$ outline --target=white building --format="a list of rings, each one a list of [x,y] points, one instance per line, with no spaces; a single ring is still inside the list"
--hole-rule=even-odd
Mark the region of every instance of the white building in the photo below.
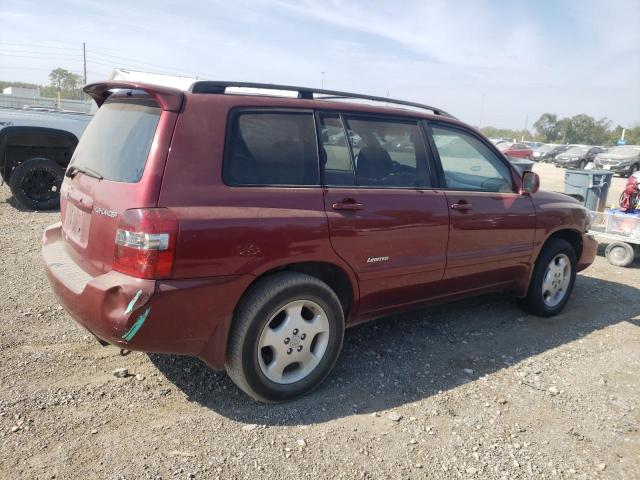
[[[40,97],[40,93],[39,89],[26,88],[11,86],[3,89],[3,94],[17,96],[27,98],[36,98]]]

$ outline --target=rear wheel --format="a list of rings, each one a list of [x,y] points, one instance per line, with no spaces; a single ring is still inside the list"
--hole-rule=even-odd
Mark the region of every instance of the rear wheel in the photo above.
[[[11,173],[9,181],[9,185],[14,196],[22,205],[32,210],[49,210],[58,208],[60,200],[60,189],[64,175],[64,171],[62,167],[54,161],[43,157],[36,157],[24,161],[17,166]]]
[[[635,252],[632,246],[624,242],[615,242],[607,245],[605,252],[605,255],[607,259],[613,266],[626,267],[633,263],[635,256]]]
[[[344,318],[341,305],[336,295],[329,286],[314,277],[296,272],[280,272],[263,278],[250,288],[238,305],[230,333],[226,365],[227,372],[233,381],[246,393],[256,400],[266,402],[277,402],[289,400],[309,392],[320,384],[333,368],[341,349],[344,330]]]
[[[536,262],[527,296],[521,300],[521,304],[524,309],[538,316],[549,317],[556,315],[564,308],[570,296],[575,281],[576,269],[576,255],[572,246],[564,240],[556,238],[551,238],[546,243]]]

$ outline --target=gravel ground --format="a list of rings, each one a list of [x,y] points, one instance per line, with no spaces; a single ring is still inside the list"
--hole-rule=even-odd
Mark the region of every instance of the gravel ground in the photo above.
[[[611,267],[602,256],[577,279],[574,295],[563,314],[551,320],[524,315],[513,300],[495,295],[387,318],[348,330],[341,358],[329,379],[314,394],[285,405],[265,406],[253,402],[236,389],[224,373],[210,371],[200,362],[189,358],[132,353],[124,357],[113,347],[102,348],[57,305],[38,260],[42,228],[58,220],[58,213],[23,212],[16,207],[7,186],[1,186],[0,197],[0,478],[210,479],[219,478],[373,478],[572,478],[640,479],[640,265],[625,269]],[[536,166],[550,186],[561,178],[562,170]],[[116,368],[126,368],[131,375],[118,379],[112,374]]]

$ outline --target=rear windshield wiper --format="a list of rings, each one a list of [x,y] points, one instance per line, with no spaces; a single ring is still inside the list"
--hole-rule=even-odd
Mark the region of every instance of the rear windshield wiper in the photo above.
[[[70,178],[74,178],[79,172],[97,179],[102,180],[103,176],[99,173],[91,168],[85,167],[69,167],[65,173],[65,177],[66,176]]]

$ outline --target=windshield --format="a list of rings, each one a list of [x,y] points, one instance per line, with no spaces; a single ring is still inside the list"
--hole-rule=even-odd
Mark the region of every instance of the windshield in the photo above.
[[[86,129],[77,147],[68,168],[85,169],[108,180],[131,183],[138,182],[141,178],[162,110],[154,103],[146,100],[128,101],[127,100],[107,102],[100,108]]]
[[[591,147],[588,147],[581,146],[577,147],[572,147],[567,150],[564,154],[565,155],[581,155],[585,154],[589,151]]]
[[[632,156],[640,154],[640,146],[636,145],[627,145],[623,146],[616,146],[608,150],[607,154],[622,155],[627,155]]]

